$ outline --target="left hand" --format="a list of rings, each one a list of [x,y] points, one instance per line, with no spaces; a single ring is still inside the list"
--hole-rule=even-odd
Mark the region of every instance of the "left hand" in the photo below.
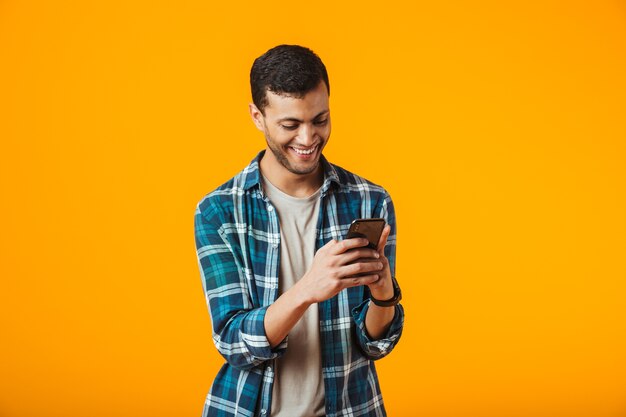
[[[373,297],[379,300],[388,300],[394,296],[394,292],[389,263],[388,259],[385,257],[384,252],[388,237],[391,231],[391,225],[386,225],[382,233],[378,243],[377,250],[380,256],[377,260],[383,264],[383,270],[376,272],[380,277],[379,279],[368,286]]]

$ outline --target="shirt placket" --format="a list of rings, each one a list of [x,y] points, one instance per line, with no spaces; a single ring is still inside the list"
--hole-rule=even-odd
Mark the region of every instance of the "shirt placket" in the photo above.
[[[280,254],[280,230],[278,214],[268,197],[262,194],[265,208],[267,212],[268,224],[268,254],[267,254],[269,269],[266,270],[266,277],[271,280],[268,284],[269,298],[273,303],[278,297]],[[258,416],[265,417],[271,414],[271,399],[275,374],[275,360],[272,360],[265,364],[263,382],[261,403]]]
[[[334,345],[334,335],[332,329],[327,329],[324,323],[328,323],[332,318],[332,308],[333,298],[318,304],[320,324],[320,341],[322,348],[322,372],[324,381],[325,393],[325,410],[327,417],[334,417],[336,414],[337,402],[336,395],[337,389],[335,376],[327,371],[334,369],[335,365],[332,355],[330,355],[324,350]],[[318,250],[326,244],[323,234],[324,228],[329,226],[329,216],[337,209],[332,204],[332,200],[327,197],[331,183],[327,180],[321,193],[320,210],[317,229],[317,241],[316,250]],[[326,206],[331,204],[331,207]]]

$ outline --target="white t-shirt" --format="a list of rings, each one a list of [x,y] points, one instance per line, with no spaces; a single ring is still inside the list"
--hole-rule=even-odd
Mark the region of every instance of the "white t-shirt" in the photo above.
[[[324,385],[322,371],[318,304],[313,304],[306,311],[303,316],[288,334],[288,346],[284,355],[276,361],[271,410],[271,416],[284,417],[308,417],[325,415]],[[307,198],[299,198],[288,195],[277,188],[262,176],[262,184],[264,191],[277,211],[280,223],[281,237],[279,280],[279,293],[283,293],[296,283],[311,267],[315,253],[316,229],[318,220],[320,200],[320,189]]]

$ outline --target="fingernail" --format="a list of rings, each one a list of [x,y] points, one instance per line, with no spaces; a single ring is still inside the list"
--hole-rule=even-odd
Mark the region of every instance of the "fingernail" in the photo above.
[[[378,252],[375,252],[375,256],[374,254],[375,258],[379,258],[380,256]]]

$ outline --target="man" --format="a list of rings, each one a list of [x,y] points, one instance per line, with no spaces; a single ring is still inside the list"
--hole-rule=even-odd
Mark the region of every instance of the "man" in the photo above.
[[[203,416],[386,416],[373,360],[386,356],[397,343],[402,331],[404,314],[395,277],[395,215],[391,199],[384,189],[327,161],[322,154],[331,132],[328,76],[324,64],[310,49],[294,45],[279,45],[255,60],[250,75],[253,101],[249,108],[253,122],[265,136],[267,146],[244,170],[201,200],[195,214],[195,234],[198,259],[212,322],[214,344],[226,361],[216,377],[206,400]],[[376,249],[367,248],[367,238],[343,239],[351,222],[359,218],[384,218],[387,223]]]

